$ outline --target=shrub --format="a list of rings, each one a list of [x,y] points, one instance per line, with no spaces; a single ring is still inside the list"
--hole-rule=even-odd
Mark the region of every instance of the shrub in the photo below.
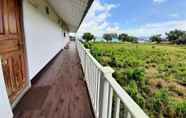
[[[85,48],[90,49],[91,49],[91,45],[92,47],[91,43],[87,42],[85,42],[84,45]]]
[[[135,81],[133,80],[131,81],[130,81],[126,89],[129,94],[137,103],[138,104],[143,108],[144,108],[145,103],[145,99],[144,98],[138,91],[138,87]]]
[[[126,71],[123,67],[122,69],[118,69],[114,72],[113,77],[116,78],[120,85],[122,85],[124,87],[128,86],[129,81],[126,75]]]
[[[137,96],[138,92],[138,88],[136,83],[133,79],[131,82],[130,80],[128,87],[127,85],[127,89],[126,89],[130,96],[134,97]]]
[[[168,111],[174,111],[172,114],[174,117],[185,118],[186,114],[186,101],[185,100],[183,101],[170,100],[169,104],[169,108],[170,110]]]
[[[158,90],[155,94],[153,98],[153,107],[155,111],[160,113],[162,111],[166,111],[169,99],[168,91],[165,89],[162,89]]]
[[[107,66],[111,63],[112,59],[110,57],[106,56],[101,56],[99,59],[101,62],[103,66]]]
[[[134,58],[129,58],[129,56],[127,60],[126,58],[123,62],[123,66],[126,67],[136,67],[140,65],[142,65],[143,62]]]
[[[133,80],[137,81],[137,82],[145,80],[144,79],[144,72],[145,72],[144,68],[136,68],[134,69],[129,69],[127,73],[127,77],[129,80]]]
[[[110,66],[113,67],[117,67],[117,62],[115,57],[112,57],[110,62],[109,63]]]

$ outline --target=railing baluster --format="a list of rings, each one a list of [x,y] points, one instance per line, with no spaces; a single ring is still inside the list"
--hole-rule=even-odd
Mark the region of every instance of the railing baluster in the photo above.
[[[97,114],[96,114],[98,118],[99,118],[99,112],[100,114],[99,110],[99,107],[100,95],[99,96],[100,92],[100,84],[101,76],[101,72],[99,71],[99,67],[98,69],[98,75],[97,82],[98,80],[97,87],[97,99],[98,97],[97,104]]]
[[[97,103],[98,99],[97,94],[98,90],[97,92],[98,79],[98,69],[95,65],[95,99],[96,97],[95,103],[95,107],[97,110]]]
[[[108,115],[109,113],[108,118],[110,118],[112,117],[112,110],[113,96],[113,90],[111,86],[109,88],[109,104]]]
[[[94,66],[93,66],[93,63],[91,59],[91,78],[92,78],[91,84],[92,83],[92,96],[93,96],[93,104],[95,105],[95,97],[94,97]],[[95,106],[94,107],[95,107]]]
[[[114,114],[114,118],[119,118],[120,112],[120,101],[119,97],[117,97],[115,107]]]
[[[109,96],[109,83],[106,81],[104,81],[104,85],[102,86],[104,86],[103,90],[104,88],[103,93],[103,97],[102,110],[101,118],[108,118],[108,106],[109,98],[108,100]]]
[[[131,118],[131,116],[129,110],[124,106],[125,107],[124,110],[124,118]]]
[[[95,90],[95,67],[92,61],[92,72],[93,70],[92,74],[93,86],[93,90],[94,102],[94,108],[96,106],[95,102],[96,103]]]
[[[92,76],[92,70],[91,72],[92,67],[92,63],[90,59],[90,56],[89,58],[89,65],[90,63],[89,68],[89,74],[90,82],[91,94],[93,105],[94,105],[93,91],[93,87]]]

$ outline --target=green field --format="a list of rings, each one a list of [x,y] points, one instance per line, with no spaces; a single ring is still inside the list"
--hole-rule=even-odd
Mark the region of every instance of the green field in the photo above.
[[[115,70],[114,76],[120,84],[129,94],[144,110],[151,118],[159,118],[163,117],[174,118],[178,117],[181,118],[186,118],[186,46],[180,46],[164,44],[157,45],[153,44],[143,44],[121,43],[94,43],[89,46],[93,55],[102,65],[107,66],[112,66]]]

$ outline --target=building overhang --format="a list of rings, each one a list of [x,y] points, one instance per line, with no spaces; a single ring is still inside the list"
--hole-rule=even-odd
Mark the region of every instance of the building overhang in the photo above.
[[[69,32],[77,32],[77,31],[79,28],[89,9],[94,0],[48,0],[48,1],[50,4],[54,9],[57,13],[63,20],[66,24],[68,28]]]

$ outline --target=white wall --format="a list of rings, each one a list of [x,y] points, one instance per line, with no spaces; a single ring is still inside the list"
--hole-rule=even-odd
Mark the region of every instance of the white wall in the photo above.
[[[13,116],[12,110],[9,102],[8,96],[6,90],[6,88],[4,80],[3,71],[2,73],[1,59],[0,60],[0,117],[5,118],[12,118]]]
[[[62,30],[61,29],[56,23],[48,19],[48,17],[47,17],[40,12],[30,4],[29,4],[27,0],[24,0],[23,2],[24,26],[26,41],[27,55],[28,59],[28,63],[29,79],[31,80],[58,52],[64,47],[67,42],[68,41],[64,39]]]

